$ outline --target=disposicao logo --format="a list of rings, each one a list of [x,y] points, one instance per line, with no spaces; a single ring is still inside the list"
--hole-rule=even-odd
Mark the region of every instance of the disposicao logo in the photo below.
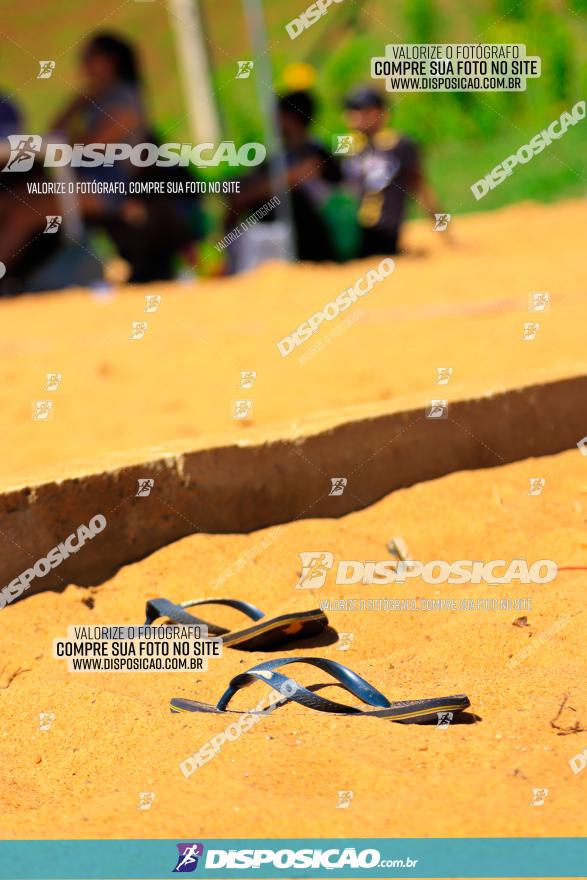
[[[173,871],[175,873],[186,873],[195,871],[197,867],[199,858],[203,855],[204,847],[202,843],[177,843],[178,855],[177,863]]]
[[[323,551],[311,551],[309,552],[301,552],[302,571],[298,582],[296,586],[297,589],[315,589],[324,586],[328,572],[333,567],[334,557],[332,553]]]
[[[368,870],[377,867],[383,867],[387,864],[381,861],[380,851],[373,849],[358,850],[349,847],[342,849],[260,849],[242,849],[220,850],[209,849],[206,856],[205,869],[208,871],[213,869],[232,870],[258,869],[264,866],[270,867],[274,870],[330,870],[347,868]],[[408,868],[416,864],[417,860],[406,859]]]
[[[197,144],[167,143],[159,145],[147,142],[133,145],[126,143],[92,143],[88,144],[46,143],[44,147],[43,167],[61,167],[68,166],[78,168],[113,167],[116,162],[127,161],[135,167],[170,167],[175,166],[186,167],[191,164],[200,167],[215,167],[223,164],[233,167],[243,166],[248,167],[259,165],[266,158],[266,147],[259,142],[249,142],[237,147],[233,141],[225,141],[218,144],[206,143]],[[24,172],[30,170],[42,148],[42,138],[38,135],[15,134],[8,137],[12,152],[2,172]]]
[[[341,292],[334,300],[325,304],[321,310],[315,313],[290,334],[279,341],[277,347],[282,357],[286,357],[318,331],[320,324],[325,321],[330,321],[336,318],[356,302],[358,298],[369,294],[375,285],[382,281],[394,271],[395,265],[393,260],[388,257],[381,260],[376,269],[372,268],[355,281],[354,285]]]
[[[8,138],[11,150],[11,155],[2,171],[20,171],[24,172],[31,169],[41,148],[42,140],[39,135],[10,135]]]
[[[62,542],[51,549],[47,554],[36,561],[33,566],[23,572],[0,591],[0,609],[16,599],[30,587],[33,579],[45,577],[51,570],[56,568],[73,554],[78,553],[86,542],[94,538],[103,531],[107,524],[106,518],[101,514],[96,514],[87,525],[82,524]]]
[[[579,101],[569,111],[565,111],[546,128],[531,138],[528,144],[520,146],[516,153],[509,156],[482,178],[475,182],[470,188],[476,200],[483,198],[489,191],[494,189],[502,183],[505,179],[513,174],[513,169],[519,164],[525,164],[541,152],[555,140],[562,138],[569,128],[585,118],[586,112],[586,101]]]
[[[367,585],[404,584],[408,578],[421,578],[425,583],[434,585],[439,583],[460,584],[470,583],[507,584],[517,581],[524,584],[543,584],[551,582],[557,576],[558,566],[553,560],[542,559],[531,563],[524,558],[515,558],[511,560],[459,560],[452,562],[441,560],[433,560],[426,562],[415,560],[383,560],[377,561],[339,560],[335,569],[335,583],[339,585],[349,585],[361,583]],[[334,555],[327,551],[300,552],[302,570],[296,589],[318,589],[325,585],[329,570],[334,569]]]

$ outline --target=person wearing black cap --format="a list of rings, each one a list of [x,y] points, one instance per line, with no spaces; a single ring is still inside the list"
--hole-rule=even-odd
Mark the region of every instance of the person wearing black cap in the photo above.
[[[337,163],[327,150],[309,136],[309,130],[314,120],[315,102],[309,91],[299,90],[278,98],[279,120],[285,153],[286,173],[285,187],[290,191],[297,259],[317,262],[337,259],[331,234],[322,214],[322,209],[334,186],[342,182],[342,174]],[[241,191],[231,199],[231,210],[226,222],[228,227],[234,224],[238,217],[255,211],[274,194],[268,161],[264,165],[241,181]],[[274,219],[270,213],[263,221],[270,222]]]
[[[435,195],[424,179],[419,150],[416,144],[405,136],[385,128],[388,108],[382,95],[374,89],[363,87],[350,92],[345,101],[345,118],[353,133],[352,150],[342,165],[346,181],[360,199],[358,217],[362,230],[361,256],[399,253],[399,237],[408,197],[414,197],[430,215],[440,212]]]

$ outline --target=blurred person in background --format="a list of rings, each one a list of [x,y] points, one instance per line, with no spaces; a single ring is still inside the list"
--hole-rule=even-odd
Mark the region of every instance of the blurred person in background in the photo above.
[[[92,143],[108,143],[125,141],[134,145],[145,138],[147,129],[145,115],[140,94],[140,81],[135,53],[129,43],[111,34],[98,34],[90,39],[81,54],[82,90],[71,101],[50,127],[49,142]],[[21,199],[4,200],[0,207],[0,219],[4,220],[5,232],[2,237],[0,258],[6,262],[10,273],[14,275],[26,272],[27,268],[18,256],[27,243],[44,232],[46,215],[58,215],[62,213],[59,200],[52,193],[28,195]],[[121,196],[82,194],[78,198],[80,212],[86,222],[97,222],[120,209]],[[76,169],[76,174],[82,179],[115,182],[130,179],[130,167],[123,168],[118,164],[111,168]],[[25,188],[24,180],[20,177],[14,181],[15,188]],[[50,237],[55,241],[63,236],[60,232]]]
[[[349,186],[359,199],[358,219],[361,229],[360,256],[398,254],[400,245],[400,232],[409,196],[415,199],[430,216],[440,212],[437,199],[424,177],[419,147],[406,136],[387,127],[388,109],[385,99],[376,89],[366,87],[353,90],[344,101],[345,118],[353,138],[351,153],[343,162],[343,174]]]
[[[52,124],[47,141],[77,143],[124,143],[132,146],[153,140],[143,100],[141,76],[136,52],[130,42],[114,34],[100,33],[90,37],[81,54],[82,88]],[[173,256],[194,239],[183,209],[172,196],[156,195],[143,198],[121,194],[83,193],[77,197],[82,218],[88,226],[102,228],[108,233],[119,253],[130,265],[130,281],[141,282],[172,277]],[[43,232],[46,215],[60,214],[59,203],[53,194],[28,196],[21,202],[13,198],[8,204],[0,205],[0,222],[5,219],[11,225],[2,239],[0,257],[10,266],[10,258],[28,241]],[[114,165],[74,169],[79,180],[126,184],[135,179],[163,177],[164,169],[151,168],[136,169],[128,162],[117,161]],[[63,278],[62,285],[71,284],[75,279]]]
[[[286,177],[282,184],[290,193],[296,251],[296,255],[299,260],[320,262],[337,259],[336,242],[329,225],[326,207],[331,196],[342,180],[340,168],[332,155],[320,144],[311,138],[310,133],[316,110],[315,100],[308,90],[296,90],[278,99],[279,121],[285,153]],[[258,169],[242,180],[240,192],[232,196],[229,214],[226,219],[226,230],[229,231],[238,224],[239,219],[251,215],[275,195],[269,160]],[[274,220],[274,215],[272,211],[261,221],[268,224]]]
[[[51,131],[56,134],[64,134],[70,143],[127,143],[133,146],[147,139],[148,123],[142,95],[142,85],[138,60],[134,47],[127,41],[113,34],[101,33],[92,37],[83,49],[80,61],[83,80],[82,90],[68,104],[51,126]],[[98,169],[79,169],[80,174],[88,176],[90,171],[92,179],[109,179],[130,178],[131,168],[118,162],[113,168],[102,167]]]
[[[37,164],[29,171],[15,178],[6,176],[3,181],[3,187],[0,193],[0,223],[2,227],[2,233],[0,237],[0,257],[7,266],[0,276],[0,296],[7,296],[19,292],[22,286],[20,277],[25,271],[30,272],[53,256],[59,248],[59,235],[40,236],[36,235],[28,240],[18,237],[19,251],[8,259],[12,253],[9,242],[7,247],[2,246],[11,231],[12,224],[19,214],[26,195],[26,183],[44,181],[44,170]],[[0,100],[0,165],[9,168],[14,158],[8,139],[10,135],[20,135],[24,126],[24,119],[18,106],[8,95],[1,95]],[[45,222],[44,216],[42,222],[44,228]],[[21,140],[26,141],[26,135]]]
[[[93,36],[81,57],[86,85],[85,92],[74,99],[52,126],[55,131],[65,130],[71,142],[127,143],[132,147],[144,142],[158,143],[148,120],[143,99],[142,78],[136,53],[130,43],[114,35],[106,33]],[[138,196],[97,196],[87,199],[86,216],[103,227],[113,240],[120,254],[131,266],[130,281],[139,283],[172,278],[174,273],[174,258],[183,247],[187,248],[199,234],[198,199],[180,195],[149,194]],[[161,182],[190,178],[186,169],[149,167],[135,169],[127,162],[117,162],[113,168],[80,169],[87,179],[129,183],[130,179],[145,182]]]

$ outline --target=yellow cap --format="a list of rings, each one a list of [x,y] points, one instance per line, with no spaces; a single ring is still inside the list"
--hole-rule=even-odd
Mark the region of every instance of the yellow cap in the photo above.
[[[281,75],[282,88],[289,91],[309,90],[314,84],[316,80],[316,72],[315,68],[308,64],[303,62],[295,62],[287,65],[284,69]]]

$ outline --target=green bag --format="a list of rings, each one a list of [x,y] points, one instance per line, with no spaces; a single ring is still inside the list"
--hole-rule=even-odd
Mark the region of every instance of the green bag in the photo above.
[[[358,220],[359,203],[357,199],[341,187],[333,187],[332,192],[321,206],[320,213],[329,230],[331,241],[336,253],[337,259],[341,262],[353,259],[358,256],[361,239],[361,227]]]

